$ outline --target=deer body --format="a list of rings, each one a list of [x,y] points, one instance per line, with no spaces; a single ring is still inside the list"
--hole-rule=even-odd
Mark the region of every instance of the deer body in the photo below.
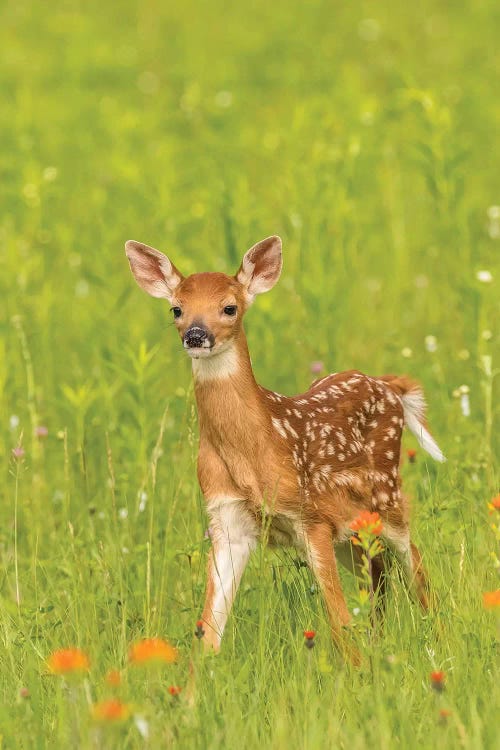
[[[236,591],[248,560],[265,527],[270,543],[296,546],[307,559],[324,594],[334,638],[343,652],[347,651],[341,629],[350,620],[338,574],[333,546],[349,538],[349,525],[362,509],[377,510],[383,519],[385,537],[400,552],[414,577],[420,602],[426,606],[426,583],[418,550],[409,540],[408,505],[400,489],[399,464],[402,429],[406,421],[424,446],[437,460],[445,460],[423,424],[423,397],[420,387],[409,379],[393,377],[373,378],[356,371],[333,374],[314,382],[306,393],[290,398],[258,386],[254,378],[241,318],[256,294],[272,288],[281,271],[281,242],[274,236],[253,247],[247,253],[235,278],[216,273],[194,274],[185,280],[164,254],[132,240],[126,246],[131,267],[140,285],[152,294],[170,299],[184,345],[193,360],[193,373],[200,432],[198,479],[207,504],[212,538],[205,605],[202,617],[206,627],[205,645],[218,649]]]

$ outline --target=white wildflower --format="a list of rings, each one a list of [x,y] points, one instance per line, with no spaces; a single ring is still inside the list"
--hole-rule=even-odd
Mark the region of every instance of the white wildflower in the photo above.
[[[401,351],[401,355],[405,358],[411,358],[413,354],[413,352],[411,348],[409,347],[404,347]]]
[[[148,721],[142,716],[137,714],[134,717],[134,723],[138,731],[142,737],[146,740],[149,738],[149,734],[150,730]]]
[[[493,279],[493,277],[490,271],[488,270],[479,270],[476,274],[476,279],[482,283],[491,283]]]
[[[13,414],[12,416],[11,414],[9,421],[9,425],[11,430],[15,430],[19,425],[20,421],[19,417],[15,414]]]
[[[462,385],[454,391],[453,396],[460,399],[460,406],[463,417],[469,417],[471,413],[470,406],[470,401],[469,396],[470,390],[467,385]]]
[[[470,408],[470,402],[468,393],[462,393],[462,394],[460,398],[460,402],[462,414],[465,417],[469,417],[471,413]]]
[[[425,347],[428,352],[432,353],[436,352],[436,351],[438,347],[437,342],[437,338],[433,335],[429,335],[425,337]]]
[[[121,520],[125,520],[128,516],[128,509],[124,507],[123,507],[118,510],[118,515]]]
[[[145,511],[147,501],[148,497],[147,493],[143,491],[142,490],[139,494],[139,504],[138,509],[141,513]]]

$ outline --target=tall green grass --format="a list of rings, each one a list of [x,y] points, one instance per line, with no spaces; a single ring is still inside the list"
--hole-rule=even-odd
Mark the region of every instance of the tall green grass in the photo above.
[[[499,588],[494,556],[496,540],[485,503],[498,492],[499,240],[499,189],[496,165],[498,6],[490,0],[453,6],[445,2],[401,3],[264,2],[104,3],[67,1],[49,5],[8,1],[2,6],[0,280],[0,447],[4,478],[0,486],[0,734],[2,747],[244,747],[253,748],[386,747],[494,748],[498,740],[498,635],[496,615],[482,608],[482,592]],[[245,575],[219,657],[205,660],[194,651],[198,687],[193,705],[186,698],[192,635],[203,601],[207,522],[196,480],[197,429],[189,368],[164,305],[141,294],[130,275],[122,248],[133,237],[167,251],[184,274],[202,270],[234,271],[248,246],[274,232],[284,237],[284,272],[279,285],[251,309],[246,326],[258,381],[290,394],[307,388],[311,361],[322,360],[327,370],[358,368],[372,374],[403,371],[422,380],[428,397],[430,426],[450,460],[440,468],[420,454],[402,470],[413,503],[412,528],[438,595],[437,611],[423,618],[394,572],[384,632],[371,637],[362,612],[355,630],[366,659],[359,671],[341,663],[330,645],[325,615],[311,576],[291,552],[258,551]],[[148,741],[133,718],[117,726],[95,726],[89,705],[113,692],[103,678],[111,667],[124,670],[119,695],[148,724]],[[161,635],[179,647],[179,664],[147,672],[126,666],[129,643],[146,635]],[[74,686],[48,674],[44,661],[52,651],[71,644],[87,650],[93,663],[89,677]],[[448,675],[445,693],[432,692],[428,674],[438,668]],[[349,574],[344,577],[350,609],[359,607],[357,586]],[[468,385],[471,415],[464,416],[454,391]],[[317,647],[304,649],[302,629],[317,630]],[[169,684],[185,688],[178,699],[168,695]],[[492,282],[479,281],[477,271],[490,271]]]

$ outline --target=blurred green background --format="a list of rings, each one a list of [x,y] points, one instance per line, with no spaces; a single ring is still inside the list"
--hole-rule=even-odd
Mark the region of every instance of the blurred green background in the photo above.
[[[2,462],[0,547],[4,568],[1,587],[5,716],[26,720],[24,746],[51,727],[58,710],[39,676],[41,659],[60,643],[93,644],[99,668],[123,656],[133,634],[165,631],[187,647],[202,599],[206,525],[195,477],[196,425],[189,370],[165,304],[143,295],[130,275],[122,245],[131,237],[166,251],[184,275],[201,270],[235,271],[246,248],[272,233],[283,236],[285,269],[278,287],[258,300],[246,318],[249,342],[258,381],[289,394],[308,387],[313,360],[334,371],[355,367],[371,374],[405,372],[423,381],[430,406],[430,425],[450,461],[442,471],[422,461],[406,481],[416,501],[415,529],[424,549],[440,554],[429,563],[447,596],[455,585],[459,559],[466,633],[475,634],[483,621],[478,591],[496,586],[484,502],[498,491],[498,420],[500,183],[496,158],[500,112],[500,6],[491,0],[468,2],[265,2],[74,2],[41,3],[6,0],[0,10],[1,67],[0,154],[0,455]],[[275,578],[252,576],[234,616],[236,637],[253,643],[261,598],[273,596],[276,629],[284,616]],[[377,722],[404,742],[423,732],[421,689],[429,665],[423,660],[410,680],[411,709],[401,728],[387,705],[374,709]],[[468,707],[464,744],[487,743],[488,721],[472,723],[490,689],[480,681],[486,667],[479,657],[471,671],[477,678],[478,703]],[[355,719],[349,723],[342,693],[336,709],[346,722],[337,739],[384,744],[382,735],[360,734]],[[301,735],[291,722],[272,743],[316,747],[315,733]],[[203,737],[206,746],[241,735],[241,724],[229,720]],[[307,578],[297,584],[305,628],[318,604],[306,603]],[[247,723],[247,743],[261,741],[268,718]],[[238,647],[219,662],[231,676],[240,670],[231,659],[251,658]],[[30,680],[36,700],[29,712],[15,691]],[[462,385],[469,387],[470,417],[454,392]],[[217,705],[247,695],[239,683]],[[482,646],[486,660],[492,632],[481,630]],[[465,637],[460,626],[448,640],[457,644]],[[16,462],[10,451],[20,443],[25,453]],[[65,720],[59,719],[59,743],[65,743]],[[256,713],[270,697],[259,691]],[[274,654],[274,637],[260,653]],[[405,622],[418,630],[408,609]],[[394,625],[392,646],[402,636]],[[284,685],[289,664],[283,657]]]

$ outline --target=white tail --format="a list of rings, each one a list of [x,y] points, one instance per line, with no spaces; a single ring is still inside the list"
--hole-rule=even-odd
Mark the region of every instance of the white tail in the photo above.
[[[433,438],[424,426],[421,420],[424,418],[426,402],[423,393],[419,388],[406,393],[401,396],[404,414],[404,420],[407,427],[416,437],[422,448],[432,456],[437,462],[445,462],[446,458]]]

